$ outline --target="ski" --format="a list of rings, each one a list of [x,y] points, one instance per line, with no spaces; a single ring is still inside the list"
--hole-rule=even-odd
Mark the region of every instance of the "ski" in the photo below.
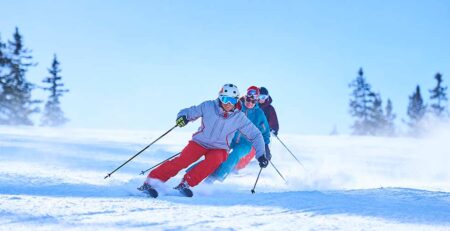
[[[136,189],[138,189],[140,191],[148,196],[148,197],[157,198],[159,195],[158,191],[152,187],[148,184],[144,184]],[[193,192],[189,188],[183,187],[175,187],[173,191],[177,193],[171,194],[171,193],[168,195],[178,196],[189,197],[193,197]]]

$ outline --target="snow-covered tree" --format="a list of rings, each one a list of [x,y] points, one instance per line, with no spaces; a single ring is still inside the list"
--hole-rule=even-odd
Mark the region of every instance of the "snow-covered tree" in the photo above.
[[[50,76],[45,78],[43,82],[48,84],[49,86],[43,89],[50,92],[49,97],[45,105],[44,111],[41,120],[41,126],[60,126],[67,122],[68,120],[64,115],[63,111],[61,110],[60,103],[60,98],[64,93],[69,91],[65,89],[60,89],[65,85],[61,82],[63,77],[58,74],[61,72],[59,61],[57,59],[56,53],[53,59],[51,68],[48,69]]]

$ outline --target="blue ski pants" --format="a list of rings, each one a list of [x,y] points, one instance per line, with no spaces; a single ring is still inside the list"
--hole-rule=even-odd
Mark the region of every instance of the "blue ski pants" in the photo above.
[[[223,181],[235,167],[241,159],[251,151],[252,146],[253,145],[244,143],[240,143],[234,146],[232,151],[228,156],[225,162],[224,162],[209,176],[221,181]]]

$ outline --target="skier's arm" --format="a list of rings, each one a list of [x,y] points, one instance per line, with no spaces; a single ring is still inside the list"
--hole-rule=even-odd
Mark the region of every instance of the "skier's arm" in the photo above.
[[[253,147],[255,148],[256,152],[255,158],[257,159],[262,156],[265,156],[266,153],[265,148],[265,143],[262,135],[258,128],[244,115],[242,118],[241,122],[242,124],[239,129],[240,132],[247,137],[247,139],[251,142]]]
[[[202,104],[196,106],[192,106],[188,108],[183,109],[177,114],[177,118],[179,118],[185,115],[188,121],[193,121],[202,116],[203,116],[203,110],[205,106],[206,102],[207,103],[209,102],[208,101],[201,103]]]
[[[264,139],[265,144],[269,144],[270,142],[270,127],[266,117],[263,111],[260,108],[258,115],[258,116],[260,119],[260,125],[262,135]]]
[[[272,124],[271,122],[270,125],[272,126],[271,129],[274,130],[274,131],[277,136],[279,129],[279,125],[276,112],[273,106],[272,105],[270,112],[271,110],[270,117],[271,115],[271,120],[273,120]]]

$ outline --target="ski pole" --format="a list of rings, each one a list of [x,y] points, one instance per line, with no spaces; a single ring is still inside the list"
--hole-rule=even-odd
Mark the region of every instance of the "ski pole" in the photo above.
[[[275,166],[272,162],[273,161],[269,161],[273,167],[277,172],[280,176],[285,182],[287,185],[287,181],[286,180],[280,172]]]
[[[107,174],[104,178],[105,179],[109,177],[115,172],[129,162],[144,151],[160,139],[166,135],[178,126],[179,125],[176,125],[170,129],[166,132],[151,143],[144,148],[129,159],[121,165],[118,167],[113,171]]]
[[[181,152],[178,153],[168,158],[161,162],[146,170],[141,171],[140,175],[144,175],[147,172],[155,168],[164,163],[168,161],[174,157],[180,154]]]
[[[305,167],[303,165],[297,158],[293,153],[282,141],[277,135],[273,134],[286,149],[296,160],[305,170]]]
[[[263,168],[261,167],[257,177],[256,181],[252,190],[251,191],[252,195],[253,194],[255,193],[255,189],[259,178]]]

